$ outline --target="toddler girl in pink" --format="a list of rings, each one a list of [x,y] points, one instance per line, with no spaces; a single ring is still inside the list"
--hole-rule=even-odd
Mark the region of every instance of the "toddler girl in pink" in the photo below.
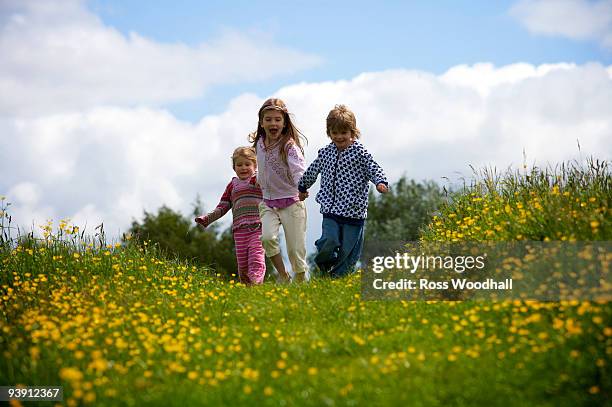
[[[195,222],[206,227],[227,213],[231,207],[233,216],[233,223],[232,227],[235,244],[239,278],[241,282],[249,285],[262,283],[266,272],[264,251],[261,241],[261,222],[259,212],[259,205],[262,201],[262,192],[256,181],[255,172],[257,168],[257,163],[255,149],[248,147],[238,147],[232,155],[233,168],[237,176],[232,178],[225,190],[217,207],[210,213],[195,218]]]

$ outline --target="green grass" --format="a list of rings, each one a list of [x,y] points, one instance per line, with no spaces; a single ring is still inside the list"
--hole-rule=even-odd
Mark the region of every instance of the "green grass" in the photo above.
[[[361,301],[359,274],[338,281],[320,278],[307,284],[284,286],[269,283],[250,288],[217,276],[214,271],[169,260],[152,245],[140,247],[133,243],[107,247],[100,236],[88,239],[64,224],[61,234],[47,229],[46,240],[21,239],[19,246],[5,239],[0,250],[0,385],[64,385],[65,405],[183,406],[188,405],[427,405],[547,406],[608,405],[611,391],[612,309],[609,302],[574,301],[570,302],[435,302]],[[446,206],[424,234],[424,239],[486,239],[486,225],[492,225],[497,240],[512,240],[516,234],[532,239],[542,236],[555,241],[558,231],[569,240],[610,239],[610,203],[609,170],[573,188],[579,172],[568,180],[544,188],[545,177],[532,186],[505,178],[506,187],[477,184],[456,197]],[[556,212],[563,223],[572,220],[572,225],[550,226],[527,219],[516,205],[536,197],[540,200],[546,220]],[[558,204],[555,211],[546,208]]]
[[[348,405],[365,403],[431,405],[580,405],[603,403],[610,389],[609,358],[612,346],[611,310],[608,303],[487,303],[361,302],[358,275],[342,280],[319,279],[307,285],[246,287],[217,279],[210,271],[159,260],[156,254],[132,247],[113,250],[90,250],[75,257],[73,252],[49,254],[49,249],[19,249],[2,257],[2,303],[0,310],[3,355],[0,372],[2,384],[44,385],[63,383],[67,400],[81,401],[95,393],[95,405],[251,405],[255,403],[267,405]],[[71,379],[68,367],[77,369],[84,376]]]
[[[612,176],[609,162],[590,159],[584,163],[574,162],[564,163],[554,168],[534,168],[500,173],[493,169],[485,169],[477,172],[473,183],[452,195],[450,202],[443,206],[433,221],[423,230],[422,239],[432,241],[507,241],[511,240],[560,241],[603,241],[612,240]]]

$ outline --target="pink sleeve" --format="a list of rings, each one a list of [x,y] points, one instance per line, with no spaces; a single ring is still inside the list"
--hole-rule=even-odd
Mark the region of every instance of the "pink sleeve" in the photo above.
[[[231,199],[231,195],[233,188],[233,183],[234,182],[230,181],[225,190],[221,198],[219,203],[215,209],[211,212],[205,215],[205,219],[207,226],[220,218],[224,215],[230,210],[232,206]]]

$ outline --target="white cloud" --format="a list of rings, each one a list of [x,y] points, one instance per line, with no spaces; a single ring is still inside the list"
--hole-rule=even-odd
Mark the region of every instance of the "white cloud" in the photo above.
[[[564,69],[570,70],[577,66],[574,64],[544,64],[537,66],[525,63],[519,63],[497,68],[492,63],[479,63],[472,66],[466,65],[459,65],[451,68],[441,76],[441,80],[446,84],[476,89],[481,96],[486,96],[500,85],[509,84],[515,84],[531,77],[542,77],[555,70]]]
[[[179,44],[159,44],[135,34],[125,36],[101,22],[78,2],[5,1],[0,4],[0,95],[0,181],[0,195],[7,194],[14,220],[23,226],[44,224],[49,219],[72,218],[78,225],[92,228],[103,220],[108,234],[116,236],[127,229],[133,217],[140,218],[143,210],[154,211],[163,204],[187,214],[198,192],[209,210],[215,206],[232,174],[229,157],[236,146],[247,144],[247,134],[256,128],[256,113],[264,98],[247,93],[234,98],[223,113],[206,116],[196,123],[183,122],[161,107],[158,103],[198,96],[208,85],[225,81],[254,80],[314,64],[317,58],[271,45],[262,49],[257,41],[235,33],[195,48]],[[324,128],[326,115],[335,103],[346,103],[356,114],[365,144],[394,181],[403,174],[416,179],[458,178],[457,172],[470,177],[469,163],[477,167],[494,165],[498,168],[522,164],[524,148],[529,162],[556,162],[578,156],[576,139],[580,140],[583,154],[609,159],[612,134],[612,68],[597,64],[513,65],[498,67],[485,63],[471,66],[459,65],[438,76],[422,71],[399,70],[365,73],[344,81],[296,84],[277,90],[276,95],[286,100],[298,124],[310,141],[306,154],[308,163],[314,159],[317,149],[328,143]],[[320,230],[317,204],[309,199],[309,247]],[[271,71],[253,69],[254,65],[273,55],[283,62]]]
[[[39,189],[37,185],[31,182],[21,182],[14,186],[9,192],[10,196],[12,196],[16,201],[16,203],[23,205],[34,205],[38,203],[40,194]]]
[[[0,94],[5,95],[0,101],[0,115],[30,115],[55,113],[109,104],[114,106],[159,105],[164,103],[198,97],[212,84],[260,80],[314,66],[321,62],[318,57],[278,46],[262,34],[227,31],[221,37],[194,47],[179,43],[158,43],[133,32],[126,36],[115,29],[106,25],[77,0],[66,0],[50,2],[27,0],[0,2]]]
[[[532,33],[556,36],[562,36],[579,40],[593,40],[597,41],[606,48],[612,48],[612,0],[589,1],[585,0],[558,0],[554,1],[542,0],[521,0],[510,9],[510,15],[516,18]]]
[[[41,187],[36,183],[28,181],[22,181],[9,188],[7,194],[7,201],[12,205],[8,208],[8,212],[12,217],[12,227],[18,227],[20,234],[26,234],[32,231],[39,232],[39,226],[45,224],[47,220],[53,219],[57,213],[53,207],[54,203],[49,204],[41,201]],[[18,235],[14,231],[10,231],[12,236]]]
[[[325,133],[325,117],[334,104],[345,103],[355,112],[364,142],[394,182],[403,174],[418,180],[450,178],[455,181],[471,175],[470,164],[476,167],[495,166],[499,169],[522,165],[524,148],[529,162],[544,165],[591,154],[609,160],[612,154],[609,141],[612,137],[612,69],[598,64],[576,65],[568,64],[533,66],[522,64],[495,67],[487,63],[471,66],[457,66],[438,76],[425,72],[402,70],[366,73],[345,81],[297,84],[279,89],[276,95],[284,99],[310,142],[306,150],[307,161],[312,162],[319,148],[328,143]],[[197,123],[182,122],[163,109],[146,108],[96,107],[79,112],[0,120],[0,153],[2,176],[0,188],[14,204],[15,219],[28,226],[33,218],[38,225],[51,217],[55,219],[70,217],[93,226],[103,219],[108,234],[115,235],[126,230],[132,218],[140,218],[143,209],[154,212],[162,203],[188,214],[196,194],[200,193],[208,209],[214,207],[232,175],[229,156],[236,146],[247,144],[247,134],[256,127],[256,113],[264,98],[246,93],[234,99],[223,113],[204,117]],[[309,202],[309,247],[321,228],[313,192]],[[581,145],[581,154],[577,147],[577,138]]]

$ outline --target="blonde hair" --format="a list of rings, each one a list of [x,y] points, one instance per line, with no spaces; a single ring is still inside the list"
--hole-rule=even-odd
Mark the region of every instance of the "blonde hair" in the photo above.
[[[257,164],[257,161],[255,149],[252,147],[239,147],[234,150],[232,157],[232,168],[235,169],[235,164],[238,158],[244,158],[252,162],[256,168]]]
[[[278,144],[283,147],[280,150],[281,161],[288,166],[287,151],[287,146],[292,143],[298,147],[304,155],[304,150],[302,142],[307,143],[307,139],[297,128],[293,123],[291,119],[291,116],[285,104],[281,99],[275,98],[269,98],[263,103],[258,112],[258,123],[257,130],[249,135],[249,142],[253,142],[253,147],[256,148],[258,140],[263,136],[265,136],[265,131],[261,124],[264,112],[270,110],[276,110],[282,112],[284,120],[284,126],[281,132],[281,138]]]
[[[328,137],[330,137],[330,130],[341,131],[339,132],[350,130],[354,138],[357,139],[360,137],[360,132],[356,125],[356,119],[354,113],[344,105],[340,104],[335,106],[329,113],[326,120],[326,129]]]

